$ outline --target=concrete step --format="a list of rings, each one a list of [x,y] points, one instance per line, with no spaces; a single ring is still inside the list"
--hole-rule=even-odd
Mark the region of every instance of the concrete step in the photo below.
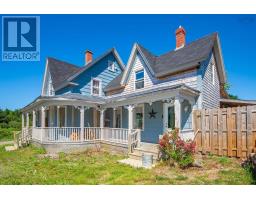
[[[140,160],[133,159],[129,158],[121,160],[120,160],[117,162],[124,164],[129,165],[136,168],[141,168],[141,167],[145,168],[150,169],[156,165],[154,164],[150,167],[146,167],[142,165],[142,161]]]
[[[15,145],[13,146],[5,146],[5,151],[14,151],[18,149],[19,148]]]
[[[149,154],[158,155],[158,151],[157,151],[153,149],[146,149],[140,148],[136,148],[135,147],[134,152],[145,153]]]
[[[138,160],[142,161],[142,154],[132,153],[130,153],[129,156],[129,158],[136,160]],[[156,163],[158,158],[157,156],[153,155],[153,163]]]

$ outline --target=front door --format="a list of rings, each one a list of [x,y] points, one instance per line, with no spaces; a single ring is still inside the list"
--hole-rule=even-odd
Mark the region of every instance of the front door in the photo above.
[[[170,103],[164,103],[163,110],[163,131],[166,132],[167,132],[174,129],[175,127],[175,113],[174,104]]]

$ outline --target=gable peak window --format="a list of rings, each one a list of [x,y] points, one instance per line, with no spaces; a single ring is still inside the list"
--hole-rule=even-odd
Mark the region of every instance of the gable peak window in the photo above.
[[[100,96],[101,88],[101,81],[98,79],[92,79],[92,95]]]
[[[115,62],[112,61],[108,61],[108,70],[113,71],[111,72],[115,72],[116,68],[115,67]]]
[[[135,89],[139,89],[144,88],[144,70],[142,69],[143,70],[136,71],[135,74]]]

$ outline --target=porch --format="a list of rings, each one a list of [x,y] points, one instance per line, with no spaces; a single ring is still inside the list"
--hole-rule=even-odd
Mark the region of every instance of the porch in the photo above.
[[[57,144],[67,145],[80,144],[88,144],[94,142],[104,142],[106,143],[120,145],[128,149],[128,152],[132,152],[134,148],[139,147],[140,142],[152,143],[156,144],[163,133],[174,128],[180,128],[182,138],[193,138],[194,134],[193,129],[192,111],[197,107],[198,92],[182,85],[173,87],[157,88],[152,91],[141,91],[140,93],[127,95],[107,97],[87,97],[77,94],[67,94],[59,96],[45,97],[40,97],[22,110],[22,132],[24,136],[30,134],[33,141],[44,145]]]
[[[30,129],[24,128],[23,131],[23,135],[31,135],[32,142],[38,143],[42,145],[51,145],[55,144],[68,145],[76,145],[97,144],[102,143],[115,145],[117,146],[121,146],[127,149],[128,153],[133,151],[134,148],[140,146],[140,137],[141,131],[138,129],[134,129],[130,130],[121,128],[111,128],[103,127],[105,128],[95,127],[87,127],[83,128],[73,127],[44,127],[46,128],[38,127],[28,128]]]

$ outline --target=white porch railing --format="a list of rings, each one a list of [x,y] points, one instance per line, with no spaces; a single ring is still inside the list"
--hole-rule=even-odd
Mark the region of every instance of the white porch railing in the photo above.
[[[102,128],[98,127],[85,127],[82,133],[81,127],[49,127],[45,128],[32,128],[32,139],[42,143],[55,143],[64,142],[73,143],[78,142],[101,141],[105,141],[109,142],[114,143],[124,144],[128,146],[129,152],[132,152],[134,148],[139,146],[140,142],[140,137],[141,131],[138,129],[132,129],[132,130],[120,128],[108,128],[106,127]]]
[[[126,144],[128,143],[128,137],[129,129],[117,128],[102,128],[101,136],[101,140],[113,142],[117,143]]]
[[[129,153],[133,152],[134,148],[138,147],[140,146],[141,138],[141,130],[139,129],[133,129],[132,131],[131,129],[131,133],[128,136],[128,151]]]

